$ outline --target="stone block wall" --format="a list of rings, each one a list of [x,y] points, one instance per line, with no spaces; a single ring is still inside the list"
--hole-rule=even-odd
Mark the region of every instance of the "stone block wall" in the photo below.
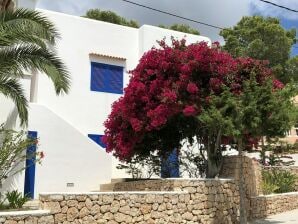
[[[259,162],[252,159],[248,157],[244,156],[242,158],[239,156],[226,156],[228,157],[224,157],[222,169],[219,176],[222,178],[232,178],[236,180],[238,183],[240,176],[240,165],[242,162],[243,166],[244,183],[247,197],[249,198],[252,196],[256,196],[262,194],[261,184],[262,180],[262,167],[259,163]]]
[[[43,209],[50,210],[54,217],[55,223],[61,223],[65,224],[72,223],[106,223],[110,224],[141,223],[170,223],[174,224],[183,223],[219,223],[223,224],[228,223],[238,223],[239,215],[239,195],[237,186],[232,180],[212,180],[207,181],[199,180],[191,180],[177,181],[173,180],[177,186],[181,186],[179,191],[159,192],[112,192],[108,193],[102,192],[87,193],[81,194],[70,193],[64,194],[41,194],[40,199]]]
[[[251,197],[256,196],[262,194],[261,184],[262,178],[262,166],[256,161],[248,157],[244,156],[243,157],[237,156],[228,156],[224,157],[222,169],[219,176],[222,178],[233,178],[237,184],[239,183],[240,177],[240,164],[243,163],[243,177],[244,181],[245,199],[246,209],[248,218],[251,218]]]
[[[269,195],[253,197],[251,199],[251,218],[256,219],[267,217],[267,216],[292,210],[298,208],[298,192],[291,193],[277,194],[273,195]]]
[[[54,216],[48,211],[36,210],[38,211],[21,211],[5,212],[1,212],[0,215],[0,224],[54,224]]]

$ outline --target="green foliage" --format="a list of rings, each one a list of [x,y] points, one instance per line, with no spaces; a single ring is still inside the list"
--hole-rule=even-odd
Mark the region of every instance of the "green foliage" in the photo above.
[[[270,182],[264,181],[261,183],[261,187],[264,195],[266,195],[274,193],[278,188],[279,187],[274,184]]]
[[[287,61],[284,67],[284,71],[283,72],[288,75],[287,76],[283,78],[285,82],[289,82],[290,80],[294,80],[296,83],[298,80],[298,56],[295,56]]]
[[[187,145],[187,149],[185,150],[181,149],[180,151],[179,160],[179,166],[180,172],[182,176],[186,176],[190,178],[201,178],[206,176],[207,166],[207,160],[205,156],[205,152],[204,147],[196,142],[197,143],[189,144]]]
[[[38,144],[36,139],[27,138],[26,132],[22,131],[18,132],[11,130],[5,130],[2,125],[0,128],[0,136],[1,140],[0,149],[0,183],[4,182],[7,177],[12,176],[21,171],[25,169],[24,163],[27,159],[31,159],[35,158],[34,162],[40,162],[42,157],[40,152],[30,154],[26,154],[26,149],[30,146]]]
[[[146,178],[150,178],[154,175],[159,176],[160,172],[160,168],[161,164],[159,156],[152,153],[148,156],[136,155],[130,159],[131,160],[124,163],[118,164],[117,169],[121,169],[125,170],[127,174],[132,175],[130,176],[134,179]]]
[[[170,26],[160,25],[158,26],[161,28],[163,28],[177,31],[181,32],[186,33],[197,35],[200,35],[200,33],[197,29],[193,29],[193,28],[186,24],[174,24]]]
[[[292,72],[297,66],[297,59],[288,61],[289,60],[291,47],[295,42],[296,30],[294,29],[286,31],[281,25],[280,22],[277,18],[266,18],[259,16],[252,16],[250,17],[244,17],[239,21],[237,25],[232,28],[221,30],[220,35],[224,37],[225,43],[224,49],[225,49],[235,57],[246,56],[262,60],[269,60],[271,66],[280,80],[287,83],[291,78],[297,79],[297,75]]]
[[[296,90],[293,85],[289,84],[281,89],[272,90],[274,80],[268,79],[263,81],[262,85],[257,82],[255,73],[254,71],[249,74],[250,78],[244,81],[242,91],[238,94],[234,94],[227,88],[219,95],[211,95],[209,105],[204,108],[198,118],[201,128],[201,133],[197,136],[206,136],[206,132],[209,139],[200,141],[205,144],[208,156],[208,163],[213,162],[214,166],[218,170],[213,171],[213,175],[217,173],[220,168],[222,152],[220,140],[223,136],[230,136],[234,141],[238,143],[237,148],[240,154],[245,148],[244,144],[248,138],[256,138],[260,136],[266,136],[269,138],[278,137],[282,137],[286,131],[294,124],[297,114],[297,110],[291,98],[296,95]],[[208,169],[207,176],[212,176]]]
[[[291,192],[295,190],[295,183],[297,179],[297,176],[288,171],[282,170],[273,169],[272,171],[263,171],[262,174],[262,187],[264,194],[277,193],[282,193]]]
[[[5,11],[0,11],[0,93],[13,100],[17,107],[22,126],[27,123],[28,117],[28,113],[27,109],[28,105],[27,99],[25,98],[23,89],[21,86],[19,79],[23,77],[24,73],[41,72],[47,75],[53,83],[57,94],[68,92],[70,85],[70,77],[64,65],[61,60],[56,54],[53,48],[59,35],[53,23],[50,21],[39,12],[27,9],[18,9],[14,11],[9,10]]]
[[[30,199],[26,196],[22,196],[22,193],[17,191],[18,190],[14,190],[10,192],[6,192],[5,196],[8,202],[8,208],[15,209],[23,208],[21,207]]]
[[[8,205],[6,203],[5,205],[5,200],[4,196],[0,191],[0,210],[3,210],[8,209]]]
[[[152,153],[148,156],[136,155],[130,159],[131,160],[124,163],[118,164],[117,169],[124,170],[134,179],[147,178],[151,178],[155,176],[160,176],[161,168],[161,156]],[[187,176],[191,178],[196,178],[205,177],[206,173],[206,159],[203,154],[203,151],[198,151],[198,144],[194,144],[188,145],[186,150],[180,150],[179,159],[179,165],[180,173]],[[174,166],[173,169],[176,169],[177,163],[172,163],[165,159],[162,163],[169,167]],[[165,177],[168,174],[164,173]]]
[[[91,9],[87,11],[85,16],[84,17],[96,20],[107,22],[120,25],[136,28],[139,28],[139,24],[136,21],[132,20],[128,20],[118,15],[114,12],[110,11],[102,11],[99,9]]]

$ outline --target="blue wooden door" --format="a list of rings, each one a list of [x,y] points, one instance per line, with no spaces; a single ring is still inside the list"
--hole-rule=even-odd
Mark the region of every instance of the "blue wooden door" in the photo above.
[[[166,157],[162,157],[161,160],[161,177],[164,178],[171,178],[180,177],[179,168],[179,154],[177,149],[175,149]]]
[[[34,198],[34,194],[35,176],[35,162],[36,158],[28,155],[36,154],[36,145],[34,145],[27,148],[27,152],[26,152],[28,156],[32,158],[26,160],[25,178],[24,189],[24,195],[28,196],[26,197]],[[28,137],[33,138],[37,138],[37,132],[35,131],[29,131],[28,133]]]

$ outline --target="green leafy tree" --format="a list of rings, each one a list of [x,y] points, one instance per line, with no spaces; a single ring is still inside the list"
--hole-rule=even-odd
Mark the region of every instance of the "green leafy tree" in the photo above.
[[[27,137],[27,133],[23,131],[18,132],[11,130],[5,130],[2,125],[0,128],[0,136],[1,140],[0,149],[0,184],[4,182],[7,178],[16,174],[24,170],[27,166],[24,166],[24,162],[28,159],[34,159],[35,162],[40,162],[43,156],[43,152],[30,153],[26,153],[26,149],[31,146],[37,145],[37,139],[29,138]]]
[[[200,32],[198,30],[194,29],[188,25],[186,24],[174,24],[170,26],[160,25],[158,26],[161,28],[163,28],[177,31],[185,33],[188,33],[196,35],[200,35]]]
[[[8,10],[0,11],[0,93],[13,100],[16,105],[22,125],[27,124],[28,116],[28,103],[24,95],[24,92],[20,83],[19,79],[23,77],[25,72],[37,71],[42,72],[50,78],[54,85],[57,94],[66,93],[68,92],[70,85],[70,77],[65,66],[61,60],[56,54],[53,48],[59,35],[52,22],[47,19],[40,13],[35,11],[24,9],[18,9],[14,11]]]
[[[85,16],[84,17],[96,20],[107,22],[120,25],[127,26],[135,28],[139,28],[139,24],[136,21],[132,20],[128,20],[120,16],[114,12],[110,11],[102,11],[99,9],[91,9],[87,11]]]
[[[295,29],[286,30],[281,26],[280,21],[276,18],[266,18],[259,16],[253,16],[249,17],[244,17],[239,21],[237,25],[232,28],[225,29],[220,32],[220,35],[225,39],[225,45],[223,48],[235,57],[246,56],[262,60],[267,60],[270,62],[270,66],[275,72],[277,78],[284,82],[288,82],[291,75],[287,71],[292,69],[287,66],[292,65],[292,62],[288,62],[290,55],[291,46],[295,43],[295,39],[296,33]],[[297,74],[293,78],[298,79]]]
[[[297,56],[290,58],[286,63],[284,69],[284,71],[283,72],[288,76],[284,77],[284,79],[287,83],[288,82],[291,80],[293,80],[297,81],[298,79],[298,56]]]
[[[289,84],[285,87],[280,85],[276,80],[268,79],[261,81],[257,81],[255,69],[250,70],[247,75],[247,70],[244,69],[242,73],[250,78],[244,81],[242,91],[237,94],[233,94],[231,90],[227,88],[223,91],[221,95],[212,96],[211,106],[203,113],[198,117],[205,123],[207,131],[211,132],[211,136],[216,135],[218,140],[220,134],[232,137],[233,141],[237,144],[237,148],[241,159],[245,148],[244,144],[247,140],[249,133],[249,138],[264,136],[271,138],[284,136],[285,131],[289,129],[293,124],[297,115],[297,110],[292,99],[296,92],[295,87]],[[240,172],[239,188],[240,194],[240,223],[246,223],[245,198],[245,189],[243,175],[242,161],[239,168]],[[208,162],[214,162],[213,156]],[[220,158],[221,152],[214,159]],[[218,167],[218,163],[214,165],[209,167]],[[216,149],[220,149],[219,144]]]

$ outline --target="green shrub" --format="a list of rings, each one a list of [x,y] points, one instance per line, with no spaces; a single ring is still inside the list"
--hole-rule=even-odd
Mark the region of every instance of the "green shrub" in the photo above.
[[[85,16],[82,17],[84,17],[96,20],[107,22],[120,25],[136,28],[139,28],[139,23],[133,20],[128,20],[120,16],[114,12],[110,11],[103,11],[99,9],[91,9],[87,11]]]
[[[43,152],[38,152],[26,153],[28,147],[32,146],[37,145],[37,139],[27,137],[27,132],[21,131],[8,130],[3,127],[3,125],[0,125],[0,185],[4,183],[7,178],[16,174],[26,169],[26,166],[21,165],[27,160],[31,160],[36,163],[40,163],[43,156]]]
[[[295,190],[295,183],[297,179],[297,176],[288,171],[274,169],[271,171],[263,171],[262,174],[262,182],[261,186],[264,194],[278,193],[282,193],[291,192]]]
[[[0,191],[0,210],[4,210],[8,208],[8,205],[5,204],[5,200],[4,196]]]
[[[18,190],[12,190],[14,191],[8,192],[5,195],[5,196],[8,202],[8,207],[14,209],[22,208],[22,206],[30,199],[26,196],[22,196],[22,193],[17,191]]]
[[[263,194],[265,194],[265,195],[274,193],[278,188],[279,187],[274,184],[269,182],[264,181],[261,183],[262,191],[263,189]]]

